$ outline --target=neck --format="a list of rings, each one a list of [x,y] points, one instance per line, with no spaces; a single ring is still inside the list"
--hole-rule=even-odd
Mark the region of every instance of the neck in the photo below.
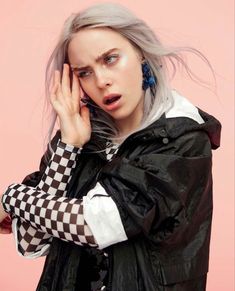
[[[118,133],[115,138],[117,138],[122,141],[126,138],[126,136],[130,134],[136,130],[139,127],[143,117],[144,103],[144,95],[143,95],[136,107],[132,112],[131,114],[130,114],[126,117],[122,119],[117,119],[116,118],[115,123],[118,129]]]
[[[117,137],[120,137],[125,136],[136,130],[139,126],[141,122],[143,116],[143,112],[141,109],[138,113],[136,112],[127,118],[120,120],[116,120],[115,122],[118,128],[119,132]]]

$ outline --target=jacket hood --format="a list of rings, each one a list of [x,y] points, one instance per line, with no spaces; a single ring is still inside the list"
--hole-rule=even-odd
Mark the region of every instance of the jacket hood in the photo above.
[[[210,140],[212,150],[213,149],[217,149],[220,145],[221,127],[221,123],[213,116],[192,104],[188,99],[180,94],[176,90],[172,90],[173,102],[172,106],[169,110],[162,114],[160,118],[154,121],[149,125],[141,130],[136,132],[129,136],[129,138],[134,139],[142,139],[146,140],[153,139],[160,137],[171,138],[176,138],[188,132],[196,131],[201,130],[206,132]]]
[[[204,111],[198,107],[194,106],[188,99],[180,94],[176,90],[172,90],[173,98],[174,102],[172,108],[165,113],[163,117],[167,119],[166,126],[166,130],[171,137],[176,137],[181,135],[190,131],[198,130],[202,130],[206,132],[210,139],[212,149],[216,149],[220,146],[221,134],[221,123],[215,117]]]

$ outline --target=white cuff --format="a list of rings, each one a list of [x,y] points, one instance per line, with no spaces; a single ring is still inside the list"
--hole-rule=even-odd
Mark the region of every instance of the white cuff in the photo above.
[[[95,187],[88,192],[86,196],[83,197],[84,218],[90,228],[95,239],[100,249],[106,248],[111,245],[128,239],[125,232],[118,209],[112,198],[107,194],[106,190],[102,187],[100,183],[98,182]]]

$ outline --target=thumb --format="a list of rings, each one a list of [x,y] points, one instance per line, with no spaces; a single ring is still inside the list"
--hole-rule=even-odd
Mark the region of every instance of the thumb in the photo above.
[[[0,227],[0,234],[8,234],[12,233],[12,229],[10,228],[8,228]]]

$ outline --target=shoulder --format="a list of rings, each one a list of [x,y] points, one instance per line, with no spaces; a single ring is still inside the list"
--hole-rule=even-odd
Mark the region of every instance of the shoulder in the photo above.
[[[172,90],[173,100],[173,104],[171,108],[165,113],[165,126],[168,133],[172,138],[177,138],[183,135],[198,137],[201,137],[203,141],[210,142],[212,149],[216,149],[220,146],[221,132],[221,122],[212,115],[208,113],[197,107],[193,104],[184,96],[179,93],[175,90]]]
[[[159,119],[154,122],[150,128],[151,130],[150,138],[152,138],[152,143],[146,143],[146,147],[152,145],[153,150],[158,152],[163,151],[172,154],[186,155],[190,156],[205,155],[211,155],[211,148],[217,148],[219,137],[219,132],[215,118],[194,105],[189,99],[179,93],[175,90],[172,90],[172,105]],[[146,136],[148,136],[148,132],[146,131]]]

